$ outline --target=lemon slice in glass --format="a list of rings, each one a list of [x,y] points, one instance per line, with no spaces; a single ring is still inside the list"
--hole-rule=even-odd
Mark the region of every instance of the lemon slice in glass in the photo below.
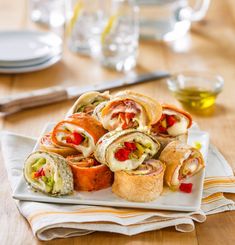
[[[74,7],[73,12],[72,18],[71,18],[67,28],[67,34],[70,35],[71,35],[73,29],[78,18],[81,14],[83,8],[83,4],[80,0],[78,1],[77,2]]]
[[[111,31],[118,17],[118,14],[115,14],[111,16],[110,17],[101,35],[101,43],[104,44],[105,42],[105,40],[107,36]]]

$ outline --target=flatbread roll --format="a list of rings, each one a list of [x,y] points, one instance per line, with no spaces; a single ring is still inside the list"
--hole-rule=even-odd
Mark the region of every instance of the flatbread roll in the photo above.
[[[28,184],[35,190],[42,192],[46,194],[55,196],[62,195],[67,195],[73,193],[73,179],[72,172],[69,166],[66,162],[64,158],[59,155],[55,153],[48,152],[42,151],[36,151],[29,155],[24,164],[24,177]]]
[[[180,183],[189,177],[194,175],[204,168],[205,166],[204,160],[201,152],[197,149],[179,141],[173,141],[167,145],[161,153],[159,159],[166,164],[166,169],[164,179],[166,184],[170,187],[174,189],[179,187]]]
[[[92,92],[88,92],[81,95],[69,110],[66,115],[66,118],[75,113],[83,112],[91,115],[93,112],[96,106],[105,101],[108,101],[110,98],[109,92],[107,91],[103,93],[102,93],[95,91],[90,91]]]
[[[97,142],[96,147],[94,154],[95,158],[100,162],[107,165],[112,171],[127,170],[131,170],[135,169],[140,165],[146,160],[152,158],[159,151],[160,145],[156,140],[143,131],[139,131],[134,129],[129,129],[121,131],[113,131],[106,134]]]
[[[51,133],[47,133],[41,138],[40,143],[39,149],[43,151],[51,152],[56,153],[64,157],[68,157],[66,156],[77,154],[77,150],[73,148],[69,147],[61,146],[57,145],[52,142],[51,135],[53,133],[49,132]]]
[[[114,193],[120,197],[125,199],[129,201],[140,202],[147,202],[155,200],[163,191],[163,179],[165,168],[165,164],[164,164],[158,160],[150,159],[139,166],[137,169],[128,171],[119,171],[115,172],[114,178],[114,182],[112,188],[113,193]]]
[[[173,141],[178,140],[184,143],[187,143],[188,133],[188,128],[190,128],[192,124],[192,118],[190,114],[172,105],[167,105],[166,104],[162,105],[162,109],[163,107],[161,119],[155,124],[151,126],[151,134],[161,143],[161,147],[160,152],[164,149],[167,144]]]
[[[148,127],[153,124],[157,122],[160,118],[162,113],[162,107],[158,102],[151,98],[144,95],[140,94],[130,91],[123,91],[118,93],[109,101],[105,105],[100,114],[102,123],[105,129],[110,131],[115,130],[121,130],[133,128],[138,129],[142,129]]]
[[[54,144],[67,147],[71,147],[77,150],[77,152],[82,154],[82,156],[87,157],[91,155],[94,152],[96,143],[102,135],[103,135],[107,132],[99,122],[91,116],[87,114],[83,113],[77,113],[72,115],[68,118],[58,123],[54,128],[52,132],[52,140]]]
[[[112,185],[113,179],[113,174],[106,165],[104,165],[96,161],[93,156],[86,158],[79,156],[70,156],[66,158],[67,163],[69,164],[72,170],[74,179],[74,186],[75,190],[80,191],[95,191],[103,189],[108,187]]]

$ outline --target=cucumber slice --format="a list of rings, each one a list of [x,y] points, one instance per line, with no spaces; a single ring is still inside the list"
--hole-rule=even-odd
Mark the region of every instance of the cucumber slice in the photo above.
[[[32,166],[33,171],[35,171],[35,172],[39,170],[46,162],[46,159],[44,158],[40,158],[35,161],[35,162]]]

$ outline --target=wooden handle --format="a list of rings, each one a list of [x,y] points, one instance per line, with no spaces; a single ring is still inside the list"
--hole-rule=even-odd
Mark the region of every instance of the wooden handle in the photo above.
[[[45,89],[35,90],[31,92],[18,94],[19,95],[10,96],[0,99],[0,112],[4,114],[11,114],[24,109],[48,104],[61,101],[68,99],[68,95],[66,90],[62,87],[51,87]]]

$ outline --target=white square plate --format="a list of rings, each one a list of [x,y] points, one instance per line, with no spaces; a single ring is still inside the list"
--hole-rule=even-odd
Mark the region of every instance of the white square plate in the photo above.
[[[120,207],[136,208],[153,209],[165,210],[184,211],[195,211],[200,208],[203,188],[203,182],[205,173],[205,169],[194,176],[188,179],[186,182],[193,183],[193,188],[192,193],[184,193],[179,191],[173,192],[166,188],[164,190],[161,196],[155,200],[151,202],[144,203],[136,202],[130,202],[125,200],[118,197],[112,193],[111,188],[104,189],[99,191],[89,192],[77,192],[75,191],[73,195],[60,197],[51,197],[41,193],[32,191],[28,186],[26,182],[23,177],[21,179],[13,194],[13,198],[21,200],[30,201],[45,202],[50,203],[73,204],[81,204]],[[188,143],[193,146],[196,142],[200,142],[202,146],[201,151],[206,162],[207,157],[209,142],[209,137],[208,133],[198,130],[193,129],[189,131]],[[42,133],[48,132],[51,130],[54,124],[49,124]],[[38,149],[38,142],[35,147],[35,150]]]

